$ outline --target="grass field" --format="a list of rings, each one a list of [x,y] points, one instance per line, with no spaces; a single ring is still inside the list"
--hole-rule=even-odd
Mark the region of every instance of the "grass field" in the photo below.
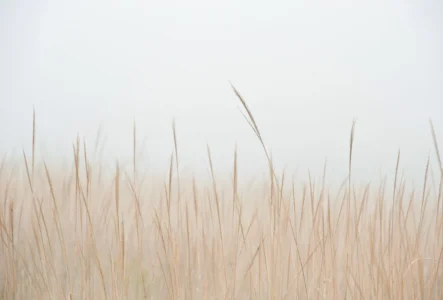
[[[324,178],[310,178],[295,182],[280,171],[275,170],[252,114],[241,96],[237,94],[245,109],[245,116],[263,146],[264,159],[269,161],[269,180],[239,185],[236,153],[234,152],[229,180],[221,180],[211,162],[211,149],[208,148],[208,161],[211,167],[211,178],[206,182],[178,175],[179,154],[176,147],[171,159],[167,178],[149,175],[138,169],[135,155],[131,167],[115,167],[112,175],[105,171],[106,167],[90,163],[87,149],[79,140],[75,143],[69,168],[57,168],[42,161],[35,161],[34,150],[15,163],[3,158],[0,167],[0,299],[353,299],[443,299],[443,212],[441,195],[442,181],[436,184],[429,178],[429,163],[423,167],[423,185],[416,187],[407,186],[396,168],[395,182],[355,186],[352,181],[352,160],[353,126],[349,146],[349,175],[340,187],[330,187]],[[137,146],[134,124],[134,153]],[[434,147],[438,156],[437,142],[434,134]]]

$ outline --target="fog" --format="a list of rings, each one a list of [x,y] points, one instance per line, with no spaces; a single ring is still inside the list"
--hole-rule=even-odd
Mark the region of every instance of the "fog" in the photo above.
[[[111,165],[118,159],[125,164],[132,155],[133,121],[137,124],[139,166],[166,172],[173,147],[172,122],[175,117],[181,170],[206,174],[208,168],[206,145],[211,148],[215,169],[222,173],[232,168],[233,152],[237,143],[241,175],[252,175],[266,172],[266,159],[260,144],[242,114],[243,110],[229,83],[233,84],[247,101],[277,167],[297,176],[321,173],[327,159],[329,177],[342,180],[347,173],[351,124],[355,118],[354,170],[356,178],[369,180],[394,172],[399,148],[401,152],[401,168],[407,177],[420,185],[429,153],[436,171],[436,162],[429,122],[432,118],[442,149],[443,145],[443,4],[439,1],[417,1],[406,4],[401,1],[218,1],[37,1],[1,1],[0,7],[0,152],[19,157],[23,149],[30,154],[32,127],[32,112],[35,107],[37,127],[37,154],[46,160],[71,159],[73,143],[78,134],[93,154],[98,130],[102,127],[104,152],[96,154]]]

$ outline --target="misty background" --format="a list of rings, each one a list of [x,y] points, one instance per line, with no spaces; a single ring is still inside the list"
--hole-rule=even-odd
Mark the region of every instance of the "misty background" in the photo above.
[[[130,162],[132,154],[132,126],[136,120],[140,168],[167,173],[169,158],[173,149],[172,120],[176,121],[181,170],[207,174],[206,143],[211,147],[215,170],[221,172],[232,169],[234,147],[238,145],[240,171],[242,175],[266,174],[267,164],[261,146],[240,111],[240,104],[229,84],[230,80],[244,97],[253,113],[278,170],[285,167],[289,175],[306,178],[308,170],[318,177],[327,158],[329,179],[341,181],[347,174],[350,131],[353,119],[357,119],[354,153],[354,175],[356,179],[372,180],[386,174],[393,175],[398,151],[401,150],[401,167],[406,177],[421,186],[429,153],[435,170],[438,174],[429,123],[432,118],[442,149],[443,145],[443,3],[439,1],[359,1],[199,1],[12,1],[2,0],[0,4],[0,153],[21,158],[22,147],[30,155],[32,130],[32,112],[35,107],[37,122],[37,149],[39,157],[49,161],[72,160],[72,144],[78,135],[85,139],[92,158],[98,130],[102,127],[104,150],[96,156],[112,166],[118,158],[123,164]]]

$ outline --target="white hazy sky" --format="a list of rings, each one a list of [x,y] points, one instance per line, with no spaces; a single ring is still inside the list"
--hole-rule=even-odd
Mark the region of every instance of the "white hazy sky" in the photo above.
[[[183,168],[198,171],[207,167],[206,142],[211,146],[216,170],[231,168],[234,145],[237,140],[242,173],[265,169],[266,161],[260,146],[239,110],[239,103],[229,86],[230,79],[247,101],[279,168],[286,165],[289,173],[306,174],[308,167],[314,173],[321,172],[326,157],[331,178],[346,176],[349,136],[352,119],[357,118],[354,159],[356,174],[369,179],[394,170],[398,148],[402,150],[402,165],[408,177],[422,179],[428,152],[434,155],[428,120],[432,118],[443,147],[443,1],[318,1],[210,1],[196,0],[174,1],[40,1],[14,1],[2,0],[0,7],[0,151],[19,155],[23,146],[29,152],[33,106],[37,112],[38,150],[47,160],[70,155],[77,133],[86,138],[88,146],[92,152],[98,128],[102,126],[107,138],[103,159],[119,158],[125,161],[131,156],[133,119],[137,121],[140,144],[145,140],[146,148],[140,149],[148,166],[165,170],[172,147],[171,119],[176,118],[179,147]]]

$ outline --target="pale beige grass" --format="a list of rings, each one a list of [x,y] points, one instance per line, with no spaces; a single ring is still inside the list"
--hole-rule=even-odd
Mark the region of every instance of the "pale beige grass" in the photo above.
[[[251,112],[239,93],[235,91],[247,111],[245,116],[262,144],[269,167],[269,179],[245,186],[238,183],[237,152],[233,151],[231,180],[222,180],[211,160],[211,150],[208,146],[208,160],[212,174],[207,181],[197,181],[177,174],[180,161],[176,133],[173,125],[174,149],[167,178],[156,177],[153,173],[148,177],[138,168],[135,154],[130,169],[117,165],[111,177],[103,175],[104,166],[90,162],[86,148],[78,139],[74,145],[71,168],[60,170],[44,162],[35,161],[34,152],[17,163],[4,159],[0,166],[0,266],[0,299],[403,299],[443,299],[442,255],[443,249],[441,195],[441,186],[434,187],[428,179],[429,165],[423,166],[423,186],[408,187],[405,180],[397,177],[392,191],[386,182],[361,187],[353,186],[351,175],[339,189],[327,185],[327,178],[312,178],[307,175],[305,181],[294,182],[283,173],[277,175]],[[352,124],[349,169],[352,175],[352,144],[354,136]],[[136,151],[136,128],[134,123],[134,155]],[[33,149],[36,143],[34,130]]]

